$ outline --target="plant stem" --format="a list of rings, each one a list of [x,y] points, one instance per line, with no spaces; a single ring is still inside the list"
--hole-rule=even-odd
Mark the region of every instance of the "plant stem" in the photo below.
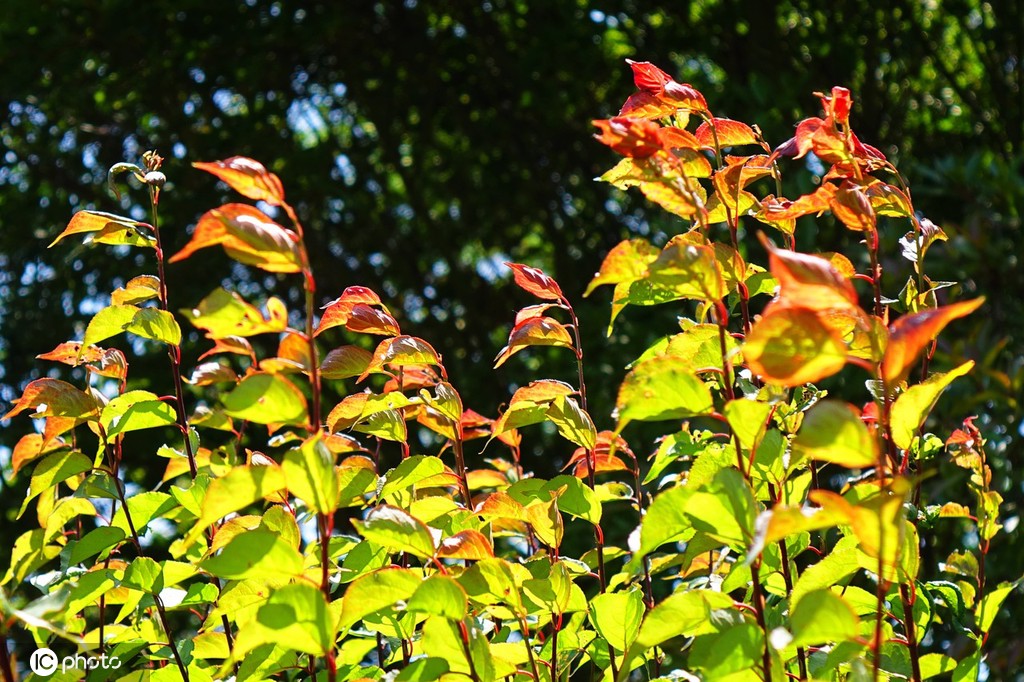
[[[175,394],[177,422],[183,436],[185,453],[188,459],[190,475],[193,480],[197,477],[198,469],[195,454],[192,448],[191,436],[185,409],[183,384],[181,374],[181,349],[179,344],[168,345],[168,353],[170,358]],[[159,288],[159,294],[158,298],[160,307],[164,312],[169,312],[169,298],[164,265],[164,255],[159,227],[159,190],[154,187],[149,187],[151,210],[152,228],[156,243],[156,257],[158,270]]]
[[[920,658],[916,633],[916,625],[913,618],[913,608],[915,597],[910,588],[907,584],[900,584],[900,591],[901,599],[903,604],[904,624],[906,635],[912,670],[911,682],[923,682],[920,666]]]

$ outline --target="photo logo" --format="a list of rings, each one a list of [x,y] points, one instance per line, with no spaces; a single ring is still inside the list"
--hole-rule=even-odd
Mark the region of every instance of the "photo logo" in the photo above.
[[[37,675],[48,676],[54,673],[59,667],[62,673],[72,670],[119,669],[121,665],[120,659],[116,656],[109,656],[103,653],[98,657],[88,657],[82,654],[78,654],[61,658],[49,648],[42,648],[35,651],[29,659],[30,670]]]
[[[31,671],[38,675],[52,675],[57,669],[59,660],[57,654],[48,648],[42,648],[34,651],[29,660],[29,666]]]

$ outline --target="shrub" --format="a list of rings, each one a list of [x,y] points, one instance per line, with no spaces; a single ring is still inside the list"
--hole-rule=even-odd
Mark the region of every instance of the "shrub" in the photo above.
[[[612,285],[612,324],[628,306],[675,305],[680,326],[628,366],[607,431],[588,412],[583,350],[599,339],[583,335],[572,301],[555,279],[528,264],[508,263],[516,284],[536,300],[519,310],[495,367],[538,345],[566,349],[577,359],[576,385],[544,377],[517,389],[495,420],[472,411],[448,379],[442,356],[428,341],[409,335],[374,290],[352,285],[317,313],[318,296],[300,222],[278,177],[248,157],[194,164],[256,203],[227,203],[202,215],[184,249],[166,259],[157,215],[165,178],[157,154],[110,169],[136,177],[150,195],[150,222],[94,211],[79,211],[54,242],[85,236],[89,243],[152,249],[157,275],[135,275],[90,322],[83,335],[39,357],[73,367],[74,383],[48,376],[30,383],[4,419],[32,411],[42,428],[16,444],[12,466],[32,477],[21,514],[34,508],[40,525],[18,538],[3,583],[4,639],[15,626],[29,630],[38,646],[87,646],[95,661],[117,660],[133,673],[96,664],[89,679],[378,679],[386,674],[399,680],[530,678],[802,679],[925,678],[953,670],[955,679],[976,678],[994,615],[1016,584],[986,585],[985,558],[998,526],[1000,495],[990,489],[983,436],[968,417],[959,429],[924,430],[930,411],[950,383],[971,370],[971,360],[942,373],[930,367],[937,336],[947,324],[978,309],[981,299],[938,305],[939,284],[925,276],[924,257],[946,235],[914,211],[910,189],[881,152],[859,140],[848,123],[853,100],[843,87],[821,96],[823,116],[802,120],[793,138],[772,150],[754,126],[712,115],[702,94],[648,63],[631,63],[638,89],[613,119],[596,121],[598,139],[624,157],[600,179],[641,193],[681,219],[681,232],[660,246],[635,238],[613,248],[585,292]],[[164,266],[216,245],[235,261],[276,275],[300,275],[305,296],[300,313],[273,296],[257,305],[221,287],[177,316],[172,313]],[[863,239],[864,254],[796,252],[796,221],[826,213]],[[519,443],[543,422],[567,441],[567,474],[543,481],[524,469]],[[942,456],[969,470],[973,505],[922,499],[921,480]],[[793,200],[782,198],[781,161],[813,155],[828,167],[815,191]],[[899,244],[910,275],[896,298],[886,298],[879,231],[904,224]],[[125,351],[103,345],[124,332],[137,352],[162,346],[170,358],[166,377],[133,377]],[[977,546],[943,548],[945,564],[927,565],[942,525],[974,523]],[[645,461],[625,439],[635,422],[661,422],[667,429]],[[195,368],[183,368],[181,316],[210,340]],[[124,463],[163,467],[160,485],[147,491],[124,479]],[[155,430],[171,439],[154,452],[140,452],[141,432]],[[938,647],[955,633],[972,641],[958,660]],[[629,520],[629,537],[605,536],[609,513]],[[568,533],[594,541],[566,543]]]

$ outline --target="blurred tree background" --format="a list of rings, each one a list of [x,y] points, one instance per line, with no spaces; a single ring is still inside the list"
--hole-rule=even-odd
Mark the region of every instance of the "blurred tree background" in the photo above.
[[[494,372],[489,362],[503,344],[516,309],[529,302],[500,265],[509,259],[546,268],[576,300],[610,246],[635,234],[662,242],[685,227],[642,199],[594,181],[616,158],[592,139],[591,119],[612,116],[634,87],[624,57],[652,61],[703,91],[716,114],[758,124],[773,146],[789,138],[796,121],[819,112],[815,92],[844,84],[857,99],[852,122],[862,140],[880,147],[907,175],[919,210],[944,228],[951,239],[928,252],[932,279],[961,282],[954,297],[988,296],[984,313],[953,325],[940,342],[937,368],[966,356],[979,362],[973,375],[956,383],[939,405],[944,438],[963,416],[980,413],[1006,515],[988,569],[991,582],[1019,577],[1024,550],[1020,528],[1024,317],[1020,214],[1024,197],[1024,16],[1020,0],[892,0],[888,2],[565,0],[234,2],[91,0],[8,0],[0,30],[0,140],[0,405],[5,411],[26,382],[53,368],[33,358],[76,335],[117,285],[152,268],[149,253],[46,246],[78,209],[139,212],[140,191],[116,201],[105,190],[106,168],[155,148],[167,158],[162,220],[170,253],[183,246],[198,215],[231,195],[189,163],[241,154],[261,160],[281,176],[308,229],[323,304],[354,283],[377,289],[409,332],[435,344],[469,407],[494,417],[513,389],[536,377],[573,378],[567,354],[525,353]],[[607,294],[580,302],[592,412],[604,428],[625,365],[674,324],[674,310],[629,310],[606,343],[599,342],[609,314]],[[215,249],[168,270],[173,307],[191,307],[222,282],[257,300],[271,286],[299,301],[298,278],[275,278],[230,263]],[[17,419],[0,431],[0,566],[21,528],[14,518],[28,480],[10,476],[9,450],[31,424]],[[1024,646],[1019,632],[993,643],[992,671],[1014,671]],[[529,468],[548,475],[569,453],[535,434]],[[133,359],[131,375],[158,381],[167,374],[163,352]],[[817,230],[818,248],[857,250],[853,235],[824,226]],[[895,241],[909,228],[893,224],[886,238],[893,273],[905,272]],[[934,485],[966,489],[958,469],[942,467]],[[807,182],[785,187],[791,197],[812,187],[815,167],[790,169]],[[193,332],[187,366],[208,346]],[[155,473],[151,463],[138,462],[137,481]],[[903,285],[896,275],[884,283],[893,298]],[[652,447],[640,437],[633,447],[642,454]]]

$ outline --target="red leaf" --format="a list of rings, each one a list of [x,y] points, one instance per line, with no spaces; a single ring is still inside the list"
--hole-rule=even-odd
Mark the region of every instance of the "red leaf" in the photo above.
[[[285,204],[283,187],[279,177],[270,172],[260,163],[247,157],[235,156],[222,161],[193,163],[194,167],[211,173],[247,198],[265,201],[271,205],[280,206]]]
[[[677,109],[675,105],[666,102],[653,93],[645,91],[640,91],[630,96],[620,109],[618,116],[646,119],[660,119],[673,115]]]
[[[687,131],[679,128],[669,127],[664,127],[659,130],[659,138],[663,147],[670,150],[683,149],[699,150],[702,145],[698,137]]]
[[[673,104],[677,107],[683,109],[688,109],[694,111],[707,111],[707,106],[705,98],[699,91],[688,84],[671,81],[666,83],[661,94],[661,98],[665,101]]]
[[[881,366],[882,377],[887,384],[894,385],[905,379],[917,357],[926,346],[932,342],[949,322],[972,313],[984,303],[984,297],[903,316],[891,324],[889,340]]]
[[[628,157],[637,158],[647,158],[663,150],[660,134],[661,128],[655,123],[646,119],[626,117],[618,117],[610,119],[592,121],[593,125],[600,129],[600,133],[594,137],[618,153]]]
[[[848,89],[840,86],[836,86],[832,88],[831,97],[824,99],[827,103],[826,108],[826,112],[838,122],[843,125],[848,125],[849,116],[852,106],[852,98]]]
[[[357,286],[352,286],[345,289],[341,296],[323,307],[324,312],[314,333],[314,337],[322,332],[333,327],[346,325],[356,305],[363,304],[370,306],[377,305],[384,306],[377,294],[367,287]]]
[[[626,61],[633,71],[634,77],[634,83],[639,90],[656,94],[660,93],[666,83],[674,81],[666,72],[649,62],[639,62],[628,59]]]
[[[813,192],[802,196],[794,201],[783,198],[770,198],[763,201],[761,214],[766,221],[772,222],[795,219],[810,214],[815,214],[819,215],[830,208],[832,198],[837,190],[834,184],[824,183]]]
[[[710,124],[706,120],[696,129],[696,137],[704,147],[714,149],[716,133],[719,148],[744,145],[757,143],[757,138],[752,128],[744,123],[726,118],[713,118]]]
[[[539,269],[516,263],[507,262],[503,263],[512,270],[516,284],[528,292],[542,299],[559,301],[565,299],[562,291],[556,281]]]

